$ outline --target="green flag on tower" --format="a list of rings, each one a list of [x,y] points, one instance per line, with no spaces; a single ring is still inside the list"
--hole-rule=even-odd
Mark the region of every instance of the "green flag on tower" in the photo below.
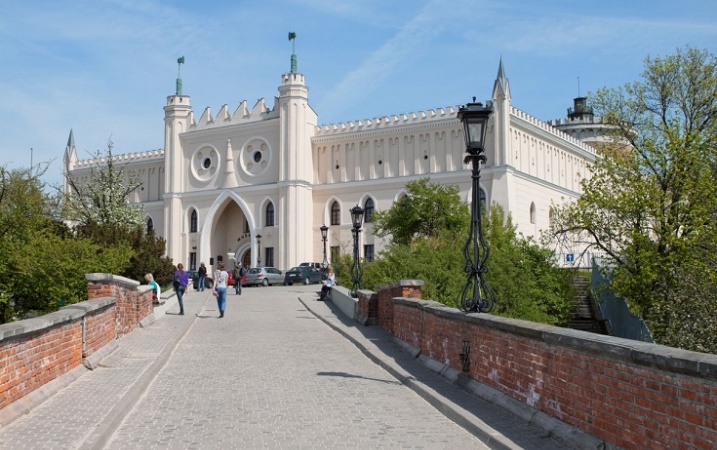
[[[289,40],[295,39],[296,37],[296,33],[294,32],[289,32],[288,37]]]

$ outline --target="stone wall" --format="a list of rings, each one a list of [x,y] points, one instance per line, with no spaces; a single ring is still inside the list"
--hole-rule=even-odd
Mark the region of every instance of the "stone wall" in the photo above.
[[[107,274],[88,274],[88,300],[62,308],[58,311],[39,317],[0,325],[0,411],[1,425],[17,416],[22,411],[10,411],[9,405],[32,394],[53,381],[75,370],[96,367],[99,357],[116,348],[116,340],[136,328],[140,322],[153,314],[152,294],[149,286],[140,286],[138,282],[121,277]]]
[[[399,339],[420,350],[420,355],[429,358],[477,383],[551,418],[560,420],[596,438],[601,448],[714,448],[717,437],[717,355],[703,354],[646,343],[483,314],[467,314],[434,302],[394,296],[389,302],[386,298],[399,291],[398,286],[390,285],[379,291],[379,314],[387,314],[389,319],[379,316],[379,323]]]

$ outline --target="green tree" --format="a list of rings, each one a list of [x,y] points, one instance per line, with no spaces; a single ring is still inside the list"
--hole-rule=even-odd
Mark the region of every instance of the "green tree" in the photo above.
[[[470,214],[458,195],[458,188],[430,182],[429,178],[423,178],[406,184],[407,195],[397,204],[385,211],[378,211],[373,215],[374,234],[382,237],[391,236],[392,241],[397,244],[409,244],[419,237],[436,237],[444,231],[461,231],[470,220]]]
[[[456,187],[439,185],[426,180],[407,184],[409,207],[402,203],[394,204],[390,210],[374,214],[374,227],[381,229],[384,236],[395,230],[401,238],[397,241],[395,236],[383,252],[374,261],[364,265],[364,285],[371,289],[399,279],[420,279],[424,281],[423,298],[434,300],[452,307],[458,307],[458,296],[466,282],[462,248],[468,236],[470,214],[468,206],[461,201]],[[533,241],[517,235],[511,220],[499,205],[493,205],[488,216],[484,218],[485,236],[491,248],[487,280],[498,296],[493,314],[552,324],[564,323],[573,307],[573,298],[568,279],[569,274],[554,265],[551,252],[540,248]],[[445,216],[432,221],[433,225],[422,227],[412,221],[413,216],[421,218],[421,214]],[[401,217],[404,212],[410,218],[402,222]]]
[[[592,176],[582,182],[583,195],[576,203],[554,208],[550,235],[559,240],[584,244],[585,248],[600,249],[607,257],[606,271],[611,279],[613,289],[625,298],[632,309],[646,320],[657,342],[690,349],[717,349],[713,344],[686,343],[675,337],[693,324],[695,315],[701,313],[701,308],[690,308],[686,314],[677,310],[686,306],[677,300],[702,292],[699,304],[709,305],[708,311],[714,311],[717,306],[715,271],[717,260],[717,164],[717,58],[706,51],[687,48],[667,57],[647,58],[641,80],[617,89],[601,89],[591,101],[595,111],[615,127],[614,140],[602,148],[592,170]],[[685,283],[701,279],[702,289],[695,290]]]

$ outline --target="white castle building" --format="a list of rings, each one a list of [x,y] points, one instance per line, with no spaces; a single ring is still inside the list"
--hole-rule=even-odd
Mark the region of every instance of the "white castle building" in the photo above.
[[[114,155],[117,165],[138,175],[143,183],[130,200],[143,205],[148,225],[167,241],[167,256],[193,270],[202,262],[212,265],[241,261],[248,266],[263,265],[286,269],[305,261],[323,261],[322,224],[329,227],[326,247],[329,261],[339,252],[351,252],[353,243],[350,209],[357,204],[364,208],[366,221],[360,236],[360,254],[370,260],[385,243],[372,233],[371,215],[374,210],[387,210],[404,194],[407,181],[428,177],[434,182],[458,186],[463,198],[469,202],[471,186],[470,166],[463,163],[465,149],[462,126],[457,117],[458,106],[320,126],[317,113],[311,108],[304,74],[297,73],[293,62],[291,71],[281,76],[281,85],[271,107],[262,98],[251,108],[244,101],[232,112],[226,104],[214,115],[207,107],[197,120],[190,104],[190,97],[181,93],[181,80],[177,80],[177,92],[166,99],[164,149],[118,155]],[[579,97],[567,120],[543,122],[512,106],[509,84],[501,60],[492,93],[493,114],[489,123],[486,148],[487,163],[482,169],[481,188],[488,204],[500,204],[525,236],[536,236],[549,225],[549,207],[579,197],[581,179],[588,175],[588,166],[596,158],[592,143],[600,140],[602,124]],[[72,131],[64,155],[65,176],[87,182],[92,168],[104,163],[102,159],[78,159]]]

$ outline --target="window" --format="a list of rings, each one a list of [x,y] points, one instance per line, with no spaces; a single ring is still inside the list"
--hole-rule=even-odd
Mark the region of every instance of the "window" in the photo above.
[[[250,231],[249,224],[248,220],[245,219],[244,233],[249,233]]]
[[[265,266],[273,267],[274,265],[274,248],[272,247],[266,247],[265,250]]]
[[[374,203],[372,199],[368,198],[365,203],[364,206],[364,222],[366,223],[370,223],[371,221],[372,216],[374,212]]]
[[[330,257],[331,261],[338,261],[340,256],[340,247],[338,246],[331,246],[330,249]]]
[[[196,210],[193,209],[191,214],[190,221],[190,232],[195,233],[197,232],[197,225],[198,221],[197,214]]]
[[[331,206],[331,225],[340,225],[340,208],[338,202],[334,201]]]
[[[266,207],[265,221],[265,225],[268,226],[274,226],[275,224],[275,215],[273,203],[270,202]]]
[[[153,221],[151,217],[147,219],[146,230],[148,234],[152,233],[154,229]]]
[[[374,246],[375,245],[372,244],[368,245],[364,245],[364,257],[366,261],[370,262],[374,260]]]
[[[536,222],[536,209],[535,204],[536,203],[532,202],[530,208],[530,223],[535,224]]]
[[[196,264],[196,252],[191,252],[190,255],[190,259],[189,270],[195,270],[197,269]]]

